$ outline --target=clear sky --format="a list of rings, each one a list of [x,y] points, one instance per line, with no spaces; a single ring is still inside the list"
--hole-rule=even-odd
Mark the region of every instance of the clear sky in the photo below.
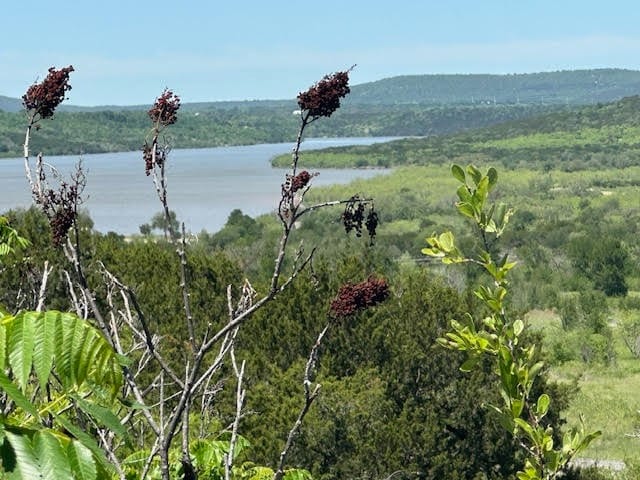
[[[75,66],[69,103],[79,105],[129,104],[150,103],[167,86],[188,102],[200,101],[292,98],[327,73],[357,65],[352,75],[352,85],[403,74],[452,73],[521,73],[570,69],[615,67],[640,70],[640,3],[636,0],[302,0],[155,0],[4,0],[0,8],[0,94],[19,98],[30,84],[44,76],[49,66]]]

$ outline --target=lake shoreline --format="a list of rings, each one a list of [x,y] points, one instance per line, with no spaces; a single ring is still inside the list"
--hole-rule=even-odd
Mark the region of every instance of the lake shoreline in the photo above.
[[[290,152],[294,143],[284,143],[198,149],[175,149],[169,154],[167,166],[169,203],[171,209],[176,211],[179,220],[192,232],[206,231],[212,233],[223,227],[231,210],[238,209],[252,217],[275,211],[288,168],[272,167],[269,160],[273,156]],[[144,174],[144,164],[141,152],[130,152],[91,154],[81,156],[55,156],[45,157],[46,162],[52,164],[67,178],[80,158],[87,174],[87,200],[83,207],[87,209],[94,223],[95,230],[106,233],[110,231],[124,235],[136,235],[139,231],[139,226],[148,222],[161,208],[151,179]],[[15,208],[28,208],[32,203],[24,171],[24,158],[0,160],[0,176],[3,180],[4,195],[0,198],[0,213]],[[309,169],[321,174],[313,179],[314,186],[345,184],[356,179],[368,178],[385,173],[382,169],[321,169]],[[389,141],[391,137],[353,137],[355,138],[308,139],[302,144],[303,151],[341,145],[368,144]]]
[[[173,147],[172,150],[205,150],[218,148],[248,147],[266,145],[294,145],[295,141],[282,141],[284,142],[266,143],[263,142],[230,144],[222,144],[203,147],[202,146],[192,147],[187,146]],[[42,152],[44,157],[64,157],[71,156],[82,157],[87,155],[118,154],[142,152],[142,147],[138,150],[111,150],[97,151],[78,153],[56,154],[47,155],[47,152]],[[361,136],[363,137],[310,137],[302,141],[303,146],[305,141],[310,142],[324,141],[329,142],[346,138],[361,139],[387,139],[385,141],[392,141],[410,137],[399,136],[377,137]],[[0,152],[0,162],[7,160],[15,160],[19,159],[24,160],[24,156],[7,156],[7,152]],[[31,152],[31,158],[35,158],[40,152]],[[330,148],[333,146],[329,146],[316,148],[319,149]],[[374,143],[383,143],[381,142],[371,142]]]

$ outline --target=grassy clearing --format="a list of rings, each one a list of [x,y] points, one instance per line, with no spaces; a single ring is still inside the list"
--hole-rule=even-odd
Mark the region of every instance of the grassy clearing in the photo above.
[[[571,383],[577,381],[578,389],[566,414],[566,419],[569,426],[578,425],[581,415],[588,430],[601,430],[603,435],[580,456],[600,460],[619,460],[637,463],[640,459],[640,439],[629,436],[640,428],[640,359],[633,357],[623,342],[620,329],[613,327],[616,349],[616,360],[614,365],[589,365],[575,361],[552,366],[551,371],[552,377],[559,381]],[[532,329],[542,331],[545,338],[551,339],[553,335],[563,335],[559,316],[550,311],[531,311],[527,317]]]

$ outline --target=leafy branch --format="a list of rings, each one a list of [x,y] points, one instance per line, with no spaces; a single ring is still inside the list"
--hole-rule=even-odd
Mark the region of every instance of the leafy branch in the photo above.
[[[451,330],[437,341],[446,348],[466,352],[467,358],[460,369],[470,372],[483,357],[493,358],[494,371],[498,378],[502,404],[487,406],[496,412],[505,428],[510,431],[526,455],[524,468],[516,474],[519,480],[551,480],[559,477],[573,457],[584,449],[600,435],[599,431],[586,433],[583,424],[565,434],[560,447],[554,446],[554,427],[546,419],[552,400],[545,392],[533,399],[532,388],[544,365],[539,359],[540,345],[526,341],[526,324],[519,318],[512,319],[508,314],[506,300],[509,290],[508,273],[516,264],[508,261],[508,254],[499,255],[495,244],[506,228],[513,211],[503,205],[489,204],[489,196],[499,180],[496,168],[489,168],[485,174],[471,164],[466,169],[454,164],[450,172],[460,184],[457,190],[458,201],[456,207],[458,213],[470,220],[481,240],[481,245],[473,255],[467,255],[456,246],[453,233],[447,232],[426,239],[428,246],[422,250],[424,254],[441,259],[445,264],[472,263],[483,268],[490,280],[489,285],[481,285],[473,291],[487,309],[488,315],[478,321],[469,312],[465,323],[451,321]]]

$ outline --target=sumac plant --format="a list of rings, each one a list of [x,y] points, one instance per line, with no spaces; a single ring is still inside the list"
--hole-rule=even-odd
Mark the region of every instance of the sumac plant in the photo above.
[[[47,169],[39,153],[34,170],[30,164],[29,141],[32,127],[40,120],[50,118],[70,87],[68,82],[72,67],[60,70],[52,69],[44,81],[31,87],[23,99],[29,118],[25,140],[25,171],[36,203],[47,215],[55,234],[55,246],[62,250],[68,262],[62,273],[67,282],[70,303],[78,316],[91,316],[100,340],[113,350],[113,360],[132,359],[119,365],[107,386],[117,382],[118,397],[127,408],[114,410],[108,405],[93,406],[92,400],[114,401],[112,389],[93,381],[96,393],[74,388],[66,393],[66,374],[77,381],[79,373],[68,365],[86,365],[81,374],[86,376],[94,366],[105,366],[93,357],[93,350],[65,350],[69,344],[79,348],[84,345],[75,333],[59,338],[53,329],[38,337],[23,320],[19,331],[12,327],[11,344],[24,358],[17,365],[8,357],[19,384],[0,377],[13,402],[20,410],[18,417],[28,423],[9,424],[2,439],[12,447],[17,463],[53,443],[47,429],[61,421],[65,436],[45,459],[64,463],[60,451],[75,446],[84,454],[98,460],[79,465],[96,467],[77,478],[96,478],[97,469],[105,457],[111,464],[110,472],[119,478],[184,478],[265,479],[305,479],[309,472],[286,466],[287,454],[302,420],[320,390],[310,386],[319,346],[326,328],[309,348],[311,352],[302,385],[304,398],[298,420],[285,440],[276,469],[250,467],[246,464],[234,465],[243,442],[240,432],[245,397],[244,380],[245,363],[235,357],[235,343],[240,328],[249,328],[252,314],[286,291],[302,272],[311,266],[316,248],[308,250],[290,245],[297,225],[305,216],[321,208],[343,205],[348,213],[342,216],[345,229],[361,236],[363,224],[372,238],[378,222],[370,199],[362,196],[307,205],[304,201],[317,173],[298,170],[301,142],[307,125],[333,114],[349,91],[349,70],[328,75],[299,95],[300,123],[293,151],[291,168],[283,180],[277,214],[281,229],[272,275],[261,293],[246,278],[241,285],[226,287],[226,312],[192,309],[192,275],[185,224],[176,225],[170,207],[167,168],[171,146],[169,128],[179,120],[180,98],[167,88],[156,99],[148,114],[151,123],[148,136],[143,144],[141,171],[152,179],[168,229],[167,238],[176,254],[183,314],[183,364],[175,361],[175,348],[159,333],[163,318],[147,318],[144,299],[87,251],[81,241],[77,213],[85,178],[80,169],[68,182],[52,167]],[[225,432],[224,444],[213,443],[201,429],[193,428],[191,420],[215,417],[217,397],[223,387],[235,384],[236,416]],[[366,283],[351,286],[349,299],[356,302],[355,310],[374,305],[388,296],[387,282],[371,277]],[[62,374],[54,377],[64,388],[53,397],[44,382],[36,385],[35,391],[21,392],[34,368],[38,375],[52,370],[36,352],[47,357],[53,352],[54,364],[63,366]],[[72,407],[86,417],[85,429],[75,427],[66,417]],[[20,478],[42,475],[49,469],[36,457],[33,463],[39,465]],[[46,310],[47,268],[45,264],[39,306]],[[54,327],[58,328],[71,317],[46,312],[42,318],[63,318]],[[29,398],[41,398],[46,402],[44,411],[31,406]],[[124,442],[113,432],[124,427],[129,436]],[[18,431],[24,433],[22,443],[14,442]],[[58,184],[57,190],[48,186],[50,177]],[[25,355],[38,344],[32,360]],[[350,309],[346,297],[344,292],[343,310]],[[47,320],[43,328],[53,328]]]
[[[502,401],[499,405],[486,405],[498,414],[502,423],[512,434],[525,453],[526,458],[523,468],[517,474],[518,480],[550,480],[561,476],[574,456],[583,450],[600,435],[599,431],[586,433],[583,425],[565,432],[560,446],[554,445],[554,433],[558,427],[549,423],[546,418],[552,402],[550,395],[544,392],[533,397],[533,385],[543,367],[540,357],[540,346],[527,341],[525,335],[526,325],[523,320],[509,316],[506,302],[509,289],[507,276],[516,263],[508,261],[508,254],[499,254],[496,242],[507,226],[512,210],[505,207],[489,203],[489,195],[497,184],[498,174],[495,168],[489,168],[485,174],[471,164],[465,169],[453,164],[451,171],[458,183],[456,210],[470,221],[479,237],[479,246],[474,253],[462,252],[456,244],[454,235],[449,231],[426,239],[428,247],[421,250],[424,254],[441,259],[446,264],[470,263],[479,266],[487,275],[489,282],[478,287],[474,292],[484,305],[487,313],[483,318],[475,318],[469,313],[466,322],[451,321],[451,331],[438,341],[444,347],[465,352],[468,358],[461,367],[463,371],[472,371],[483,357],[492,357]]]
[[[127,409],[118,399],[124,381],[122,368],[127,360],[117,354],[102,333],[85,320],[74,314],[54,311],[41,312],[29,311],[12,315],[0,312],[0,404],[3,414],[0,423],[0,450],[2,478],[29,479],[33,478],[54,479],[77,478],[87,479],[112,478],[116,473],[112,460],[99,444],[100,440],[107,441],[115,435],[125,438],[125,430],[117,414]]]

